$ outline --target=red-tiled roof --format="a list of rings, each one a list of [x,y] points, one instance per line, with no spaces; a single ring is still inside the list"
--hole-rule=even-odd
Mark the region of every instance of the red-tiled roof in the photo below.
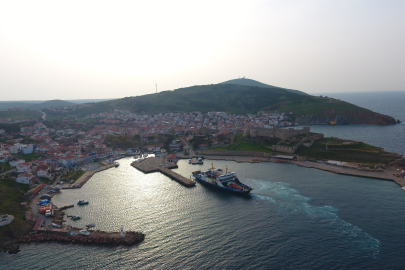
[[[38,219],[33,229],[34,231],[39,229],[43,221],[43,219]]]
[[[39,186],[31,193],[34,195],[36,194],[46,186],[47,185],[43,184]]]

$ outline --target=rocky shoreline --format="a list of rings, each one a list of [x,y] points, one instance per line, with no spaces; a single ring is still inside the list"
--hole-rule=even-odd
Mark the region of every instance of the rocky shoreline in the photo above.
[[[333,110],[329,110],[325,109],[324,114],[320,115],[303,115],[296,118],[296,122],[302,125],[325,125],[330,123],[331,121],[336,122],[337,125],[367,124],[378,125],[386,125],[397,124],[401,121],[393,119],[393,117],[378,113],[370,111],[361,112],[353,111],[345,111],[338,113]]]

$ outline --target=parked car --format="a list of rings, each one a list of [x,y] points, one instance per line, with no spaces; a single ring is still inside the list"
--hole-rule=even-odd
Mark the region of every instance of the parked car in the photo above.
[[[46,216],[51,216],[52,212],[51,214],[51,210],[46,210],[45,215]]]

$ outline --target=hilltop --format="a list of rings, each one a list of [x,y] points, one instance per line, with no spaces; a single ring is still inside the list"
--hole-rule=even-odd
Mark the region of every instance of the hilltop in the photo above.
[[[27,107],[29,109],[41,109],[54,107],[65,106],[70,106],[76,104],[71,102],[60,100],[50,100],[40,103],[36,104],[32,104]]]
[[[141,113],[179,112],[202,111],[200,112],[219,111],[226,111],[231,113],[240,114],[256,113],[261,110],[267,107],[281,102],[292,101],[298,101],[304,97],[298,94],[293,93],[281,88],[269,88],[253,86],[247,86],[231,84],[215,84],[211,85],[201,85],[182,88],[171,91],[164,91],[157,94],[150,94],[141,96],[129,97],[104,102],[94,103],[92,107],[76,110],[76,113],[82,116],[93,113],[108,112],[117,109],[127,110],[132,112]]]
[[[308,95],[307,93],[297,90],[288,89],[274,86],[262,83],[261,82],[250,79],[244,78],[238,78],[240,79],[235,79],[226,81],[219,84],[230,84],[248,86],[262,87],[267,88],[280,89],[297,94],[304,95]]]

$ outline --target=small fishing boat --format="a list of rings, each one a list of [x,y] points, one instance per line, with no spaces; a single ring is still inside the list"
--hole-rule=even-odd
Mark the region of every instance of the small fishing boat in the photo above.
[[[90,228],[95,227],[95,224],[94,223],[86,225],[87,228]]]
[[[73,216],[72,215],[71,220],[79,220],[82,218],[79,216]]]
[[[85,205],[89,204],[89,202],[85,200],[79,200],[77,204],[80,205]]]
[[[39,202],[39,205],[46,205],[50,203],[50,201],[47,200]]]
[[[90,232],[86,231],[88,230],[82,229],[84,230],[80,230],[80,234],[86,236],[90,235]]]

